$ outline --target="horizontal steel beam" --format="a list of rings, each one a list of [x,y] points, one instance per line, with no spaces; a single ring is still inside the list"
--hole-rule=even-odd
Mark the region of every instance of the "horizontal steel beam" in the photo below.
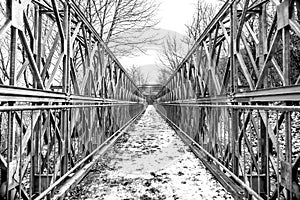
[[[20,111],[39,110],[57,110],[66,109],[83,108],[87,108],[104,107],[123,106],[139,105],[137,104],[143,105],[143,103],[139,103],[133,102],[129,103],[125,103],[119,102],[121,103],[107,103],[99,104],[73,105],[50,105],[32,106],[4,106],[0,107],[0,112],[16,111]]]
[[[289,112],[290,111],[300,111],[300,106],[276,106],[268,105],[264,106],[260,105],[239,105],[221,104],[200,104],[192,103],[188,104],[188,103],[183,104],[169,103],[160,103],[159,105],[173,106],[186,107],[213,108],[227,108],[243,110],[269,110]]]
[[[67,98],[67,94],[57,92],[49,91],[34,89],[23,88],[17,87],[0,85],[0,101],[3,102],[13,101],[28,102],[66,102]]]
[[[17,87],[0,85],[0,102],[39,102],[46,103],[44,102],[63,103],[98,103],[131,103],[133,102],[122,100],[112,99],[108,99],[97,97],[88,96],[80,95],[69,95],[65,93],[50,91],[41,90],[35,89],[23,88]]]
[[[240,102],[264,102],[285,101],[299,101],[300,97],[300,86],[296,85],[298,86],[292,86],[280,87],[268,89],[263,89],[254,91],[250,91],[242,93],[237,93],[233,95],[234,100]]]
[[[233,103],[237,102],[241,103],[245,102],[268,102],[289,101],[299,101],[300,97],[300,86],[296,85],[298,86],[290,86],[282,87],[267,89],[262,89],[254,91],[250,91],[239,93],[238,93],[231,95],[227,95],[211,97],[202,97],[195,99],[191,99],[179,100],[164,102],[167,103],[180,103],[178,104],[185,103]]]

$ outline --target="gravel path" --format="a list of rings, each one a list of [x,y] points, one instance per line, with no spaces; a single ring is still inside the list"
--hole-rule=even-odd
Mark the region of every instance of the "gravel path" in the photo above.
[[[78,186],[68,193],[66,199],[87,199],[124,200],[135,199],[144,200],[181,199],[179,200],[208,199],[233,199],[229,193],[217,182],[200,161],[195,156],[163,119],[158,114],[153,106],[148,106],[147,110],[138,122],[130,127],[126,134],[120,138],[117,142],[99,161],[94,167],[92,171]]]

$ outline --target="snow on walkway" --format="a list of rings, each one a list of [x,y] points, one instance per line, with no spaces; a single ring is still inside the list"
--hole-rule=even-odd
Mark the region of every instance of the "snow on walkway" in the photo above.
[[[138,122],[130,127],[125,134],[117,142],[99,161],[94,167],[92,171],[77,187],[68,193],[66,199],[84,199],[129,200],[133,199],[146,200],[181,199],[179,200],[220,199],[233,199],[229,193],[217,182],[201,162],[189,149],[163,119],[158,114],[153,106],[148,106],[147,110]]]

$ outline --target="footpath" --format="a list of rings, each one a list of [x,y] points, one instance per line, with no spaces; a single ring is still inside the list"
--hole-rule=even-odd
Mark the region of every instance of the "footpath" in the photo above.
[[[109,151],[105,153],[91,171],[80,184],[70,191],[65,199],[133,200],[177,200],[234,199],[210,173],[201,162],[180,139],[172,128],[162,119],[153,106],[148,106],[146,111],[140,119],[128,129],[126,133],[121,137]]]

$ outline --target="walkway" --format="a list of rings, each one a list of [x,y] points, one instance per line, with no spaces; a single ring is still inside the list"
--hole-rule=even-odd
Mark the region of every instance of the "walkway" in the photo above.
[[[89,175],[73,190],[68,195],[66,199],[100,199],[113,200],[124,199],[122,200],[137,199],[143,200],[170,199],[190,200],[197,199],[233,199],[230,195],[212,176],[205,168],[203,164],[194,155],[162,118],[158,114],[153,106],[148,106],[145,113],[137,123],[130,127],[126,134],[102,157]]]

